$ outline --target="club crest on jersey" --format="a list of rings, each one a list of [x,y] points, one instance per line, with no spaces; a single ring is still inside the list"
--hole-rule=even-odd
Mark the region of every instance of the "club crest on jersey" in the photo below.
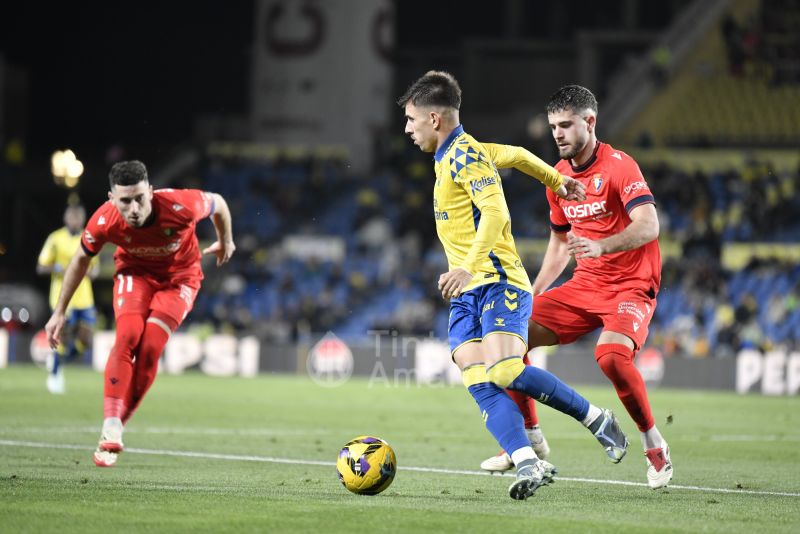
[[[595,174],[592,181],[593,183],[595,192],[599,192],[601,188],[604,181],[601,175],[599,174]]]
[[[175,233],[175,228],[171,228],[167,227],[168,228],[162,228],[162,232],[165,236],[170,237]]]
[[[107,224],[106,223],[106,220],[104,216],[102,215],[101,215],[98,220],[98,226]]]
[[[179,211],[180,211],[185,208],[182,205],[175,203],[172,207],[174,211],[178,212]]]

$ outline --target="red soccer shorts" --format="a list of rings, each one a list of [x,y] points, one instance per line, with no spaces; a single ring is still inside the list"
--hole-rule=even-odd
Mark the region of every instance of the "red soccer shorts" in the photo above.
[[[581,284],[577,284],[570,280],[561,286],[547,291],[534,298],[531,320],[551,330],[557,335],[560,344],[572,343],[580,337],[601,327],[605,330],[624,334],[634,341],[636,351],[646,342],[650,322],[656,307],[656,299],[649,296],[644,289],[631,289],[619,291],[603,287],[592,287]]]
[[[192,308],[199,288],[199,282],[196,286],[171,282],[161,283],[147,276],[120,273],[116,275],[113,293],[115,318],[127,314],[136,314],[146,317],[153,311],[157,311],[173,319],[177,325],[181,324]]]

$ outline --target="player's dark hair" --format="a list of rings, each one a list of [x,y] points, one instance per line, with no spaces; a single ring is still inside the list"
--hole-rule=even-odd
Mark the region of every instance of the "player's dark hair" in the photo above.
[[[459,109],[461,102],[461,89],[457,81],[450,73],[442,71],[429,71],[413,83],[401,97],[396,102],[401,107],[405,107],[409,102],[416,106],[445,107]]]
[[[566,110],[571,110],[575,112],[579,112],[587,109],[593,111],[596,115],[598,111],[598,104],[596,98],[590,90],[580,85],[567,85],[562,87],[551,96],[546,107],[547,114],[557,113]]]
[[[148,181],[148,176],[146,166],[140,161],[134,160],[115,163],[112,167],[109,173],[109,180],[111,188],[117,185],[126,186],[131,185],[135,185],[142,181]]]

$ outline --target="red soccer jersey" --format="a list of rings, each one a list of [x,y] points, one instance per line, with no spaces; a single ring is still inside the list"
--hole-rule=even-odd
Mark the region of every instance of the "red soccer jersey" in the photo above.
[[[571,229],[575,235],[597,240],[619,233],[632,223],[629,214],[636,206],[656,202],[637,164],[630,156],[604,143],[598,143],[595,154],[581,167],[573,167],[568,160],[562,160],[554,167],[563,174],[579,180],[586,185],[586,200],[582,202],[563,200],[547,189],[547,196],[550,206],[551,228],[557,232],[566,232]],[[593,286],[621,286],[625,288],[640,288],[656,297],[660,284],[661,260],[658,242],[654,240],[636,249],[579,260],[572,279]]]
[[[88,222],[81,240],[81,245],[87,254],[95,256],[108,241],[118,246],[114,256],[117,272],[147,275],[160,282],[174,282],[197,286],[203,277],[200,261],[201,255],[195,231],[196,223],[214,212],[213,199],[203,191],[188,189],[164,189],[154,191],[152,206],[154,216],[150,222],[139,229],[128,225],[110,200],[97,209]]]

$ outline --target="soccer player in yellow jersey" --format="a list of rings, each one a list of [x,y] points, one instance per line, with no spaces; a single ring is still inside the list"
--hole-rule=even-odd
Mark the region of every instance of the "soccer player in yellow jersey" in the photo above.
[[[93,294],[89,277],[82,280],[68,307],[68,320],[69,334],[63,343],[48,357],[47,366],[48,372],[47,387],[50,392],[56,394],[64,393],[65,385],[62,364],[67,359],[72,359],[83,355],[89,349],[96,319]],[[38,274],[49,274],[51,278],[49,302],[51,309],[55,307],[63,281],[63,274],[80,244],[81,234],[87,216],[82,205],[71,205],[66,208],[64,215],[65,226],[51,233],[46,240],[38,258],[37,270]],[[98,271],[96,259],[88,275],[93,278]]]
[[[510,455],[517,469],[517,477],[508,490],[513,499],[527,499],[540,487],[551,482],[556,471],[553,465],[537,457],[526,434],[521,413],[503,388],[521,391],[581,421],[595,436],[609,455],[622,459],[628,442],[612,414],[593,405],[549,372],[524,364],[522,358],[527,352],[528,319],[532,308],[531,284],[517,253],[511,231],[510,217],[497,170],[486,149],[466,132],[460,123],[461,90],[455,78],[446,72],[430,71],[415,82],[397,102],[405,111],[406,125],[405,131],[422,151],[435,153],[434,215],[438,234],[448,258],[449,270],[438,278],[438,286],[444,298],[450,301],[449,342],[453,359],[462,371],[463,382],[478,405],[488,430]],[[492,145],[496,156],[539,179],[560,197],[572,200],[585,200],[585,187],[573,179],[562,176],[554,169],[522,148]]]

